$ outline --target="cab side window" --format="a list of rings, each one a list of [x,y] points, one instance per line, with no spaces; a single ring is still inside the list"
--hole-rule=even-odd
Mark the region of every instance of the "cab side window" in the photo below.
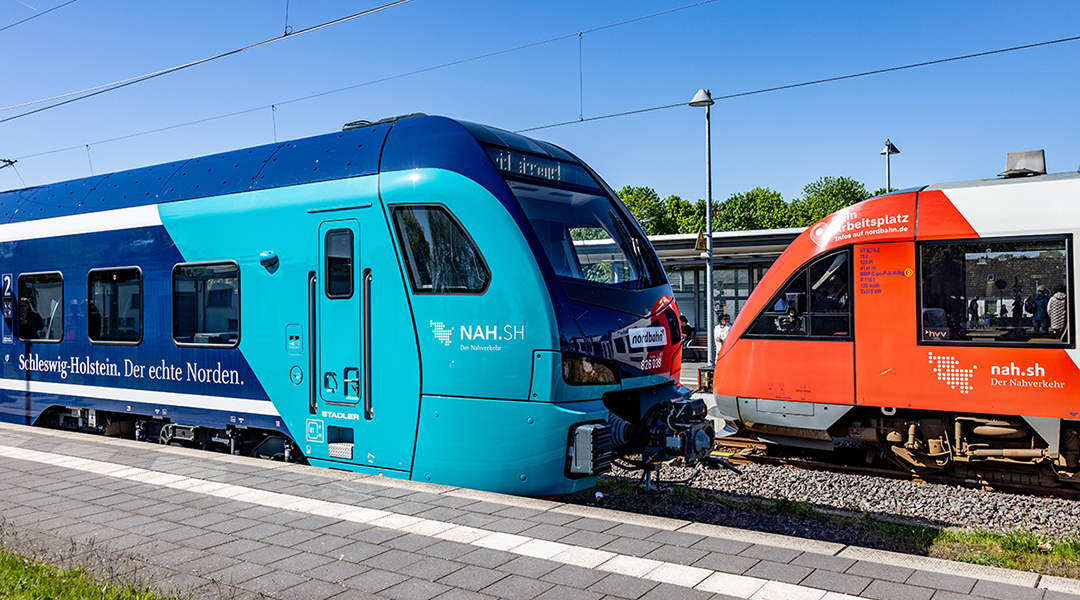
[[[482,294],[490,283],[491,274],[477,246],[459,222],[443,205],[399,205],[391,207],[393,221],[404,256],[409,279],[414,293],[443,294]]]
[[[771,300],[764,310],[756,318],[746,334],[751,337],[778,337],[796,339],[812,339],[851,340],[853,335],[850,297],[851,270],[850,249],[845,249],[819,257],[799,270]]]
[[[974,345],[998,345],[1019,343],[1025,346],[1074,346],[1071,307],[1071,236],[1041,236],[1037,237],[924,242],[919,248],[920,343],[936,343]]]

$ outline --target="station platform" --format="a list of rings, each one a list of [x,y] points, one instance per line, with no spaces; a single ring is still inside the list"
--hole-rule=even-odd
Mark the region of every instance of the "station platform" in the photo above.
[[[680,374],[680,383],[693,391],[699,388],[698,374],[699,368],[708,366],[706,362],[698,362],[683,362]]]
[[[226,598],[448,600],[515,599],[840,600],[855,598],[934,600],[980,599],[1051,600],[1080,597],[1080,581],[662,518],[376,477],[90,435],[0,424],[0,536],[6,546],[88,565],[101,573],[133,576],[167,594],[185,597]]]

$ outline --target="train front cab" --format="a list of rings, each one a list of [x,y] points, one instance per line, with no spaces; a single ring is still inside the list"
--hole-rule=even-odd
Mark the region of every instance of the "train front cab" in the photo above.
[[[789,445],[831,450],[835,438],[848,436],[868,442],[905,466],[928,471],[948,467],[974,469],[988,463],[1013,466],[1047,465],[1042,474],[1077,483],[1080,372],[1076,364],[1072,245],[1076,222],[1044,215],[1067,215],[1080,187],[1076,174],[946,185],[878,197],[837,212],[805,231],[769,270],[738,317],[716,367],[714,390],[719,412],[742,421],[744,427],[762,439]],[[1052,331],[1036,330],[1032,313],[1035,291],[1065,288],[1064,324]]]
[[[413,152],[404,151],[414,130],[434,125],[429,118],[398,121],[388,138],[378,189],[402,264],[405,291],[416,327],[422,385],[414,455],[408,476],[418,480],[532,496],[554,495],[592,487],[611,462],[606,398],[632,398],[640,405],[677,397],[678,315],[659,262],[641,231],[609,187],[577,159],[562,149],[503,131],[445,120],[435,124],[444,142],[454,138],[455,156],[434,156],[419,166]]]

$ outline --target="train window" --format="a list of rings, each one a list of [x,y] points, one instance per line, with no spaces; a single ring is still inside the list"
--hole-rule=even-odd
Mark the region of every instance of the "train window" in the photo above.
[[[180,345],[193,345],[235,347],[239,342],[240,294],[239,268],[235,262],[217,263],[180,264],[175,266],[172,273],[173,287],[173,340]]]
[[[949,242],[926,242],[919,246],[920,265],[920,342],[998,345],[1020,342],[1026,347],[1042,345],[1072,346],[1073,319],[1070,315],[1071,238],[1066,236],[968,240]]]
[[[88,334],[91,341],[97,343],[122,343],[137,344],[141,341],[142,325],[142,315],[141,270],[136,267],[91,270],[88,275],[87,292],[87,311]]]
[[[850,292],[851,270],[850,250],[846,249],[822,256],[798,271],[755,319],[746,335],[753,337],[783,337],[797,339],[852,340]]]
[[[648,277],[642,254],[647,245],[615,210],[614,203],[598,190],[588,192],[581,190],[560,189],[537,183],[506,180],[525,212],[556,274],[562,278],[621,288],[637,289]]]
[[[64,332],[64,303],[63,278],[60,272],[21,274],[17,281],[18,295],[18,325],[16,329],[20,340],[31,342],[58,342],[62,340]]]
[[[353,269],[354,253],[353,232],[347,228],[328,231],[325,237],[325,245],[326,263],[325,267],[326,279],[326,297],[336,299],[347,299],[353,296]]]
[[[628,210],[616,198],[615,194],[586,168],[558,149],[517,137],[508,138],[499,134],[494,138],[478,133],[479,139],[497,146],[486,146],[486,150],[522,209],[566,295],[578,301],[622,308],[635,314],[648,307],[634,305],[634,299],[623,290],[638,290],[666,284],[666,277],[654,250]],[[506,142],[514,148],[498,147]]]
[[[455,294],[482,294],[487,288],[491,275],[481,253],[471,238],[461,225],[445,207],[440,205],[400,205],[391,207],[394,223],[404,255],[409,277],[414,293]]]

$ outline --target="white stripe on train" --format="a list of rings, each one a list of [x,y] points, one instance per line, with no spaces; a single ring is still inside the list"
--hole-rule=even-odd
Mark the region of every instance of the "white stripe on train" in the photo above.
[[[30,392],[36,394],[50,394],[66,396],[112,400],[123,402],[136,402],[158,406],[225,411],[240,414],[253,414],[279,417],[280,415],[271,401],[157,391],[35,381],[0,379],[0,389],[17,392]]]
[[[146,205],[127,208],[18,222],[0,224],[0,242],[5,242],[55,237],[162,225],[157,205]]]

